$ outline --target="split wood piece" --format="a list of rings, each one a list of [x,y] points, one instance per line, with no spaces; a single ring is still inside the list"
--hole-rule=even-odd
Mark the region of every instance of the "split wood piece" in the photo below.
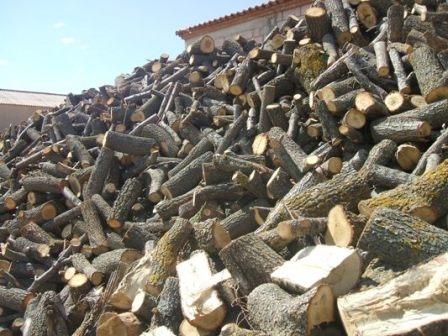
[[[430,103],[447,98],[448,98],[448,79],[440,63],[434,50],[428,46],[422,44],[413,48],[413,52],[410,56],[410,61],[416,75],[422,95],[425,97],[426,102]]]
[[[154,139],[159,147],[162,154],[167,157],[175,157],[179,150],[175,140],[173,138],[170,133],[168,133],[166,129],[158,125],[154,124],[149,124],[142,128],[141,135],[142,137]]]
[[[140,181],[136,178],[132,178],[125,181],[113,205],[112,210],[111,216],[107,219],[107,223],[111,228],[118,229],[122,227],[124,223],[128,218],[132,207],[141,193],[142,189],[142,185]]]
[[[284,197],[289,191],[292,187],[292,184],[287,173],[280,168],[277,168],[271,176],[266,184],[266,190],[267,196],[271,199],[278,200]],[[256,174],[255,170],[252,174]],[[261,196],[256,196],[259,197]]]
[[[446,263],[448,259],[448,254],[443,254],[427,262],[410,269],[403,274],[385,283],[371,289],[339,298],[337,304],[344,327],[349,336],[361,335],[374,336],[378,334],[378,330],[382,330],[383,335],[392,336],[418,334],[423,332],[429,335],[446,334],[446,302],[437,298],[446,296],[446,287],[442,284],[446,283]]]
[[[203,137],[193,148],[188,154],[186,158],[181,161],[181,162],[168,172],[168,176],[171,177],[175,175],[184,168],[188,166],[190,163],[199,157],[203,154],[209,151],[213,151],[214,149],[212,141],[207,137]]]
[[[151,270],[152,253],[149,251],[129,268],[114,291],[111,295],[109,301],[112,306],[122,310],[130,310],[135,296],[140,288],[144,288]],[[101,270],[101,268],[97,266],[94,258],[93,264],[97,269]]]
[[[399,92],[391,92],[385,97],[384,102],[384,103],[388,109],[391,114],[395,114],[406,111],[412,108],[412,105],[410,101],[410,97],[403,94]]]
[[[310,336],[313,328],[323,323],[333,322],[335,313],[333,305],[335,299],[330,287],[327,285],[322,285],[314,288],[302,295],[294,297],[275,284],[267,283],[259,286],[249,294],[247,306],[249,320],[252,326],[265,332],[271,335],[287,336],[298,335]],[[287,313],[294,312],[294,314]]]
[[[102,283],[103,282],[104,274],[100,272],[94,267],[91,264],[83,254],[79,253],[78,253],[71,256],[71,260],[74,268],[79,272],[85,274],[94,286],[96,286]]]
[[[329,111],[326,105],[323,100],[317,100],[315,107],[315,112],[322,126],[323,134],[323,139],[335,146],[340,143],[340,134],[337,125],[336,121]]]
[[[143,325],[135,315],[131,312],[126,312],[118,314],[114,312],[106,312],[101,315],[99,319],[98,324],[96,328],[96,336],[109,336],[116,335],[133,336],[137,336],[141,335],[143,329]]]
[[[155,297],[141,289],[136,295],[133,301],[131,311],[134,314],[145,321],[150,322],[153,314],[153,310],[157,305],[157,301],[156,297]]]
[[[66,137],[66,142],[69,149],[72,154],[77,161],[80,162],[81,167],[84,168],[91,166],[94,162],[93,158],[86,148],[82,143],[77,136],[70,135]]]
[[[392,47],[393,48],[389,48],[389,56],[392,66],[394,70],[394,74],[397,82],[398,89],[400,93],[407,94],[411,93],[411,89],[405,68],[400,55],[396,49]]]
[[[192,227],[190,223],[187,219],[178,218],[172,227],[160,239],[152,252],[151,270],[148,273],[147,280],[145,284],[145,291],[155,296],[159,295],[163,287],[165,281],[174,271],[176,264],[177,256],[185,243],[189,240]]]
[[[419,161],[422,155],[420,150],[415,145],[409,144],[403,144],[398,146],[397,150],[395,154],[395,158],[397,162],[402,169],[406,171],[412,171],[415,167]]]
[[[315,7],[311,7],[306,10],[304,15],[307,26],[308,32],[313,42],[317,42],[321,41],[322,37],[328,32],[329,28],[329,18],[325,9],[326,8]]]
[[[432,154],[440,154],[441,149],[448,141],[448,130],[444,130],[429,148],[423,154],[420,159],[412,173],[412,175],[421,175],[427,165],[427,162]]]
[[[448,234],[444,230],[429,224],[421,219],[394,209],[380,208],[373,212],[358,242],[358,247],[380,258],[391,265],[403,268],[410,267],[440,254],[448,251],[448,246],[447,242]]]
[[[411,180],[411,176],[403,171],[383,166],[374,164],[370,166],[368,174],[370,183],[375,186],[384,188],[389,189],[394,188]]]
[[[448,189],[446,186],[447,182],[445,177],[448,170],[448,161],[444,161],[434,171],[418,177],[405,184],[403,184],[392,190],[381,193],[376,197],[366,200],[360,202],[358,207],[361,214],[370,216],[375,209],[379,207],[384,207],[397,209],[421,218],[431,223],[446,214],[447,210],[444,201],[447,197],[446,193]]]
[[[279,232],[275,229],[271,229],[271,230],[261,232],[256,235],[266,244],[275,251],[279,253],[286,248],[294,239],[287,238],[287,239],[282,238],[278,233]]]
[[[247,112],[243,111],[241,114],[235,121],[227,130],[222,140],[218,146],[215,152],[216,154],[220,154],[224,153],[224,151],[230,147],[235,140],[240,134],[242,130],[246,124],[247,116]]]
[[[92,195],[101,193],[104,187],[105,182],[111,166],[112,164],[112,159],[114,155],[114,151],[106,147],[102,147],[100,153],[95,162],[94,167],[87,183],[83,190],[83,194],[84,200],[92,196]]]
[[[180,324],[182,320],[181,299],[179,291],[179,279],[175,277],[169,277],[166,281],[163,289],[159,296],[158,301],[157,307],[153,311],[153,316],[151,322],[151,326],[162,326],[167,328],[172,331],[177,333]]]
[[[287,135],[281,128],[277,127],[272,127],[268,134],[269,144],[279,158],[282,166],[290,175],[298,181],[303,175],[306,171],[306,154],[299,145],[290,138]]]
[[[349,172],[335,175],[332,179],[309,188],[297,194],[287,195],[279,202],[271,212],[263,225],[256,231],[262,231],[274,228],[280,222],[284,220],[290,219],[289,211],[296,210],[301,216],[308,217],[322,217],[327,215],[335,203],[346,203],[349,209],[355,209],[359,201],[369,197],[370,191],[366,179],[357,172]]]
[[[21,312],[25,311],[29,303],[33,298],[34,294],[25,290],[17,288],[12,288],[0,287],[0,306],[16,311]]]
[[[142,333],[141,336],[176,336],[172,331],[164,326],[160,326],[147,332]]]
[[[356,246],[359,238],[365,226],[368,219],[362,215],[357,215],[345,209],[343,205],[337,205],[331,209],[328,215],[328,220],[327,229],[325,233],[325,243],[329,245],[334,245],[342,247]]]
[[[106,276],[112,274],[118,267],[120,263],[123,263],[129,265],[143,256],[136,250],[128,248],[124,248],[122,249],[118,249],[106,252],[96,257],[92,261],[92,266],[97,270]]]
[[[220,251],[219,255],[224,264],[237,282],[242,293],[247,294],[251,292],[254,288],[263,283],[270,282],[270,275],[275,268],[281,265],[285,260],[273,250],[258,237],[253,234],[248,234],[232,241]]]
[[[215,49],[215,43],[214,39],[210,36],[208,35],[204,35],[196,41],[187,47],[186,51],[190,54],[208,54],[212,53]]]
[[[192,325],[187,319],[184,319],[181,324],[179,328],[179,336],[209,336],[213,335],[213,332],[202,329]]]
[[[328,56],[327,65],[331,65],[339,58],[337,49],[336,42],[332,34],[328,33],[326,33],[322,38],[322,42],[323,48],[326,53]]]
[[[269,204],[266,200],[262,199],[257,199],[250,203],[241,209],[235,212],[228,216],[224,219],[220,221],[218,225],[220,229],[215,233],[219,234],[215,236],[215,240],[218,246],[221,248],[225,246],[232,240],[249,233],[255,230],[258,226],[254,217],[250,209],[255,206],[268,206]]]
[[[317,96],[321,99],[327,102],[331,101],[341,96],[360,88],[360,86],[356,79],[352,76],[340,81],[335,81],[325,86],[317,92]]]
[[[65,317],[65,310],[60,298],[56,292],[52,291],[48,291],[41,294],[31,301],[26,310],[24,317],[25,320],[23,328],[23,335],[28,336],[48,336],[52,332],[56,335],[66,336],[70,335]]]
[[[267,106],[273,103],[276,95],[276,87],[273,85],[264,85],[261,98],[261,103],[259,115],[258,129],[259,133],[263,133],[268,131],[271,127],[271,122],[270,122],[267,110]]]
[[[387,37],[389,42],[402,42],[403,36],[404,11],[404,7],[399,4],[394,4],[388,8],[387,13],[388,24],[387,27]]]
[[[187,192],[194,188],[198,184],[202,177],[202,164],[207,163],[212,161],[213,156],[213,152],[206,152],[197,158],[193,160],[190,164],[181,170],[175,175],[170,177],[170,179],[162,184],[161,191],[167,199],[171,199]]]
[[[318,245],[307,247],[301,250],[288,261],[274,271],[271,275],[273,282],[289,290],[299,293],[303,293],[322,284],[326,284],[330,286],[335,297],[337,297],[348,293],[357,284],[362,272],[362,260],[356,249],[334,246]]]
[[[362,90],[360,89],[355,89],[339,96],[331,100],[325,100],[326,105],[328,109],[332,114],[336,115],[340,115],[344,113],[355,105],[355,100],[358,93],[362,92]]]
[[[280,222],[276,229],[280,237],[286,240],[295,240],[299,238],[307,235],[314,236],[324,232],[327,228],[327,218],[323,217],[313,218],[309,218],[299,217],[296,218]]]
[[[62,193],[62,189],[68,185],[67,181],[47,175],[43,176],[27,176],[23,178],[21,182],[24,189],[29,192],[32,191],[45,193],[45,192],[58,194]]]
[[[90,246],[92,246],[94,253],[98,255],[103,253],[108,250],[107,239],[104,233],[99,216],[93,203],[91,200],[88,200],[83,202],[80,206],[81,213],[84,220],[84,224],[83,227],[88,238]]]
[[[123,153],[134,155],[147,155],[151,153],[151,149],[156,143],[154,139],[148,138],[139,137],[127,134],[109,131],[105,134],[102,145],[112,150]]]
[[[263,332],[262,331],[245,329],[239,326],[235,323],[231,323],[224,325],[221,329],[219,336],[267,336],[269,335]]]
[[[179,288],[181,299],[181,304],[183,315],[192,325],[202,329],[211,331],[215,330],[221,326],[224,320],[226,313],[226,307],[219,297],[217,291],[206,286],[206,290],[202,290],[212,274],[207,254],[203,251],[197,251],[187,260],[178,264],[176,268],[179,279]]]
[[[49,220],[53,218],[57,215],[57,209],[54,203],[50,201],[33,208],[29,210],[22,210],[18,212],[17,217],[21,222],[26,223],[31,221],[40,224],[44,223]]]
[[[372,122],[370,126],[371,134],[375,142],[380,142],[381,140],[388,139],[392,140],[398,144],[410,141],[411,142],[424,142],[431,135],[431,127],[429,123],[410,118],[399,118],[395,117],[393,118],[385,118]]]

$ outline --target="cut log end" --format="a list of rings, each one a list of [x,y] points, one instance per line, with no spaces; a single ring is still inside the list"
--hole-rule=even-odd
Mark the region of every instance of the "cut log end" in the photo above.
[[[317,288],[317,290],[308,307],[307,315],[308,323],[308,335],[315,327],[325,323],[333,322],[335,313],[334,306],[335,298],[330,286],[326,285],[322,285]]]

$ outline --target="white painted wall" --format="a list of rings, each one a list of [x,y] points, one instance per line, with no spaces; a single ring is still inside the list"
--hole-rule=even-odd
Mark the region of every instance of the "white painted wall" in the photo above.
[[[303,16],[306,9],[309,5],[299,6],[296,8],[284,11],[276,12],[266,16],[254,19],[215,31],[210,31],[206,33],[213,37],[217,46],[221,46],[225,39],[233,39],[235,35],[240,34],[248,39],[254,39],[259,42],[261,42],[267,34],[271,31],[273,27],[282,25],[286,20],[288,16],[292,14],[298,17]],[[197,39],[197,37],[186,40],[186,45],[188,46]]]

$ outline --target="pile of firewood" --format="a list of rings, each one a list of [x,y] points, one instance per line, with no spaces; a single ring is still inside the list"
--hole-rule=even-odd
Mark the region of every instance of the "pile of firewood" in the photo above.
[[[68,95],[64,106],[48,111],[37,111],[24,123],[6,130],[1,136],[0,193],[0,335],[147,335],[220,335],[224,336],[263,335],[344,335],[427,335],[448,335],[448,234],[447,230],[448,192],[447,130],[448,110],[448,4],[432,0],[406,1],[398,5],[389,0],[327,0],[315,2],[302,19],[292,16],[280,27],[275,27],[260,45],[239,35],[218,48],[210,36],[203,36],[173,61],[166,54],[116,79],[115,85]]]

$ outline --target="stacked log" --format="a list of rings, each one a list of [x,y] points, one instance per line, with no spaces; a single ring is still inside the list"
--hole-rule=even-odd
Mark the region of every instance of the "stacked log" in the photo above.
[[[24,122],[4,130],[0,138],[0,330],[1,334],[49,335],[311,335],[341,334],[343,328],[350,335],[377,335],[376,323],[387,336],[419,333],[444,334],[448,328],[444,306],[447,242],[448,163],[447,159],[448,51],[447,6],[433,1],[397,4],[390,1],[327,0],[314,2],[302,19],[291,15],[281,27],[275,27],[260,44],[239,35],[217,47],[211,36],[203,36],[172,61],[165,54],[134,69],[133,73],[117,77],[115,84],[68,95],[65,103],[57,108],[37,111]],[[381,274],[385,272],[404,274],[388,283]],[[389,330],[384,321],[390,318],[401,330]],[[368,292],[359,292],[367,282],[372,287]],[[421,270],[429,274],[423,278],[413,276]],[[414,292],[397,290],[408,285]],[[371,312],[359,313],[366,307],[372,307]]]

